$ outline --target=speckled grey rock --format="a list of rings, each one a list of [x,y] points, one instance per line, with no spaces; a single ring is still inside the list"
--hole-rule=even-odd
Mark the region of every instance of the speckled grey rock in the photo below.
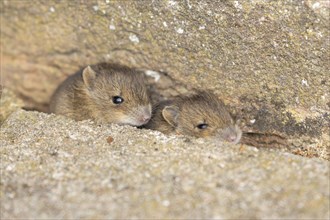
[[[12,91],[2,87],[0,83],[0,126],[11,113],[17,110],[22,108],[24,105],[22,100],[16,97],[15,93]]]
[[[1,219],[26,218],[90,218],[214,218],[218,219],[255,218],[271,219],[284,218],[329,218],[329,161],[306,158],[278,151],[262,150],[246,146],[234,146],[216,143],[212,140],[207,140],[176,136],[166,136],[158,132],[117,125],[100,126],[89,121],[75,122],[61,116],[19,110],[11,115],[1,127],[0,136],[1,171],[0,199],[1,203]]]
[[[245,124],[244,131],[279,133],[296,140],[298,154],[330,159],[329,147],[330,103],[329,58],[330,54],[329,33],[329,2],[321,0],[286,0],[274,1],[264,0],[242,1],[182,0],[144,1],[72,0],[68,1],[12,0],[0,0],[1,65],[2,83],[24,99],[26,108],[47,111],[50,96],[62,80],[85,65],[102,61],[118,62],[133,67],[154,71],[157,86],[168,96],[184,93],[187,85],[193,88],[208,89],[223,99],[232,108]],[[311,149],[309,151],[304,144],[297,144],[303,135]]]

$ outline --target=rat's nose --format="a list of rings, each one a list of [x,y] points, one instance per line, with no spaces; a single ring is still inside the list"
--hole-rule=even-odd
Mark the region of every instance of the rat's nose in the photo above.
[[[137,118],[140,124],[143,125],[147,123],[151,118],[151,107],[149,106],[144,106],[144,107],[140,109],[138,116],[138,118]]]
[[[237,135],[235,134],[234,134],[227,136],[226,139],[228,142],[235,142],[237,138]]]
[[[150,120],[151,116],[149,115],[142,115],[140,119],[141,122],[145,124],[146,123]]]
[[[146,124],[151,118],[151,113],[147,110],[146,110],[140,115],[139,119],[141,123]]]
[[[242,132],[237,125],[233,125],[235,126],[230,126],[222,130],[220,130],[220,136],[221,140],[231,143],[236,144],[240,141],[242,133]]]

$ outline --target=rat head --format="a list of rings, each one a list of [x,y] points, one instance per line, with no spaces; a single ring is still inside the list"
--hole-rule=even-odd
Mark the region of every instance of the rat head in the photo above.
[[[172,126],[175,127],[176,132],[182,134],[198,137],[215,137],[223,141],[234,143],[238,143],[241,137],[242,132],[237,125],[235,125],[233,120],[222,101],[217,98],[214,94],[205,92],[200,92],[197,94],[192,96],[179,99],[174,105],[166,106],[162,111],[163,118]]]
[[[148,122],[151,117],[151,104],[147,89],[143,81],[143,75],[127,67],[120,66],[116,66],[109,64],[101,64],[90,67],[90,65],[84,69],[82,73],[82,77],[87,93],[90,98],[90,105],[93,105],[94,113],[94,117],[98,122],[107,123],[128,124],[134,126],[140,126]]]

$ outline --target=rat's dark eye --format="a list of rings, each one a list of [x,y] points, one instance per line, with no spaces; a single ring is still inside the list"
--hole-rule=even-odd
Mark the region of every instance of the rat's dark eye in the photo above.
[[[120,104],[124,102],[124,99],[122,97],[118,96],[114,96],[112,99],[113,103],[116,104]]]
[[[196,126],[198,127],[196,128],[201,129],[206,129],[208,126],[208,124],[203,123]]]

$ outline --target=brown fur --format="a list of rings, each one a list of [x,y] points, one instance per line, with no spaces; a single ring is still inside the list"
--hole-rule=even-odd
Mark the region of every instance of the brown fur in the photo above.
[[[151,107],[149,95],[145,85],[144,85],[142,73],[136,71],[127,67],[108,63],[100,63],[95,65],[90,66],[92,72],[96,73],[96,77],[88,81],[82,75],[88,67],[67,78],[57,89],[51,99],[50,107],[50,111],[54,113],[63,115],[78,120],[92,119],[100,123],[108,123],[129,124],[138,126],[146,122],[141,122],[141,117],[151,115]],[[124,99],[123,103],[115,105],[112,101],[113,96],[120,96]]]
[[[167,134],[176,133],[198,137],[217,137],[224,140],[229,135],[237,135],[235,142],[238,142],[241,136],[241,130],[235,125],[233,120],[222,101],[217,98],[214,94],[207,92],[200,92],[195,95],[182,97],[178,97],[170,101],[162,102],[155,106],[152,118],[145,126],[147,128],[157,130]],[[178,113],[175,118],[171,118],[171,112],[165,111],[169,107],[173,110],[177,109]],[[208,124],[207,129],[199,129],[198,124]]]

